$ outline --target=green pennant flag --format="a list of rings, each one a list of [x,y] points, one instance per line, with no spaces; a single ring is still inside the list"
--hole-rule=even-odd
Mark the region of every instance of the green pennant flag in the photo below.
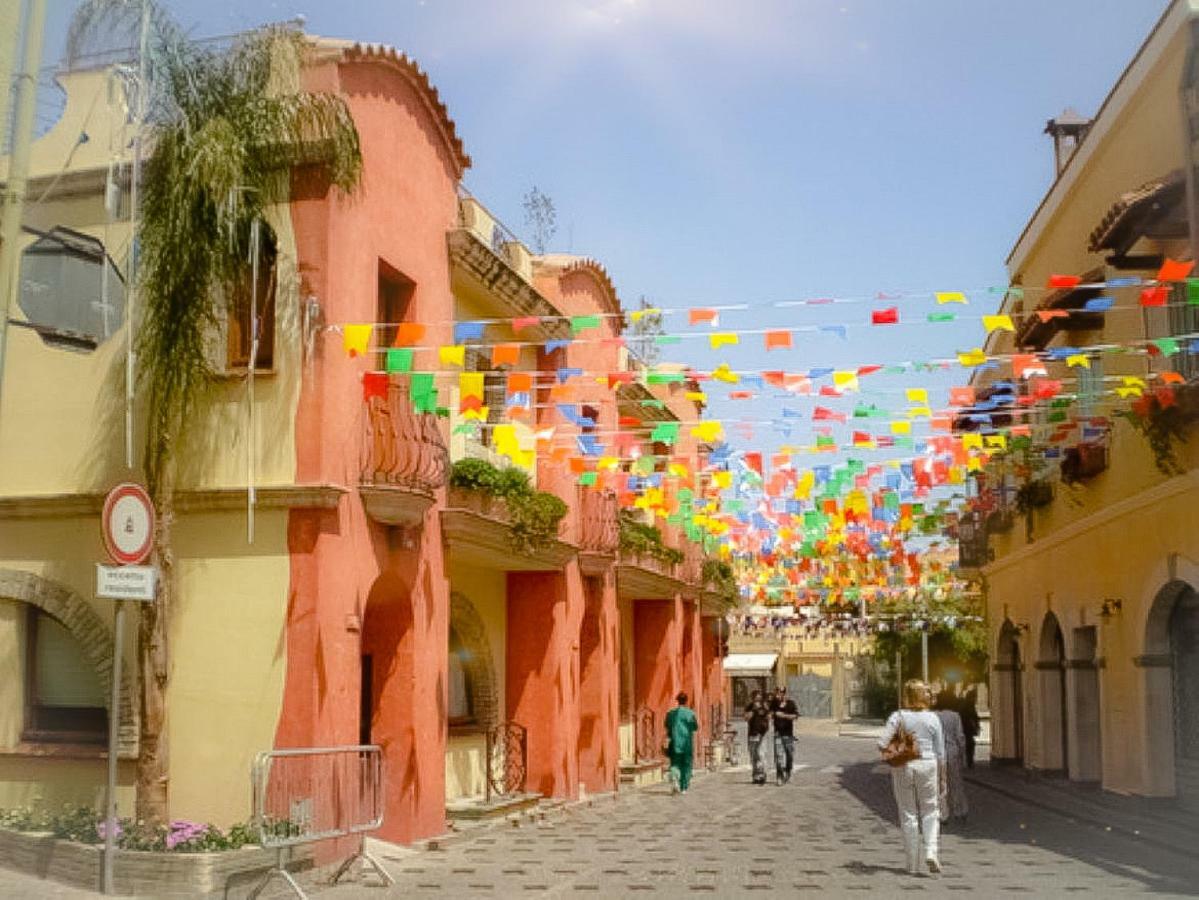
[[[388,348],[385,357],[385,371],[390,374],[403,374],[410,373],[412,369],[414,352],[412,348]]]
[[[1194,305],[1199,304],[1199,278],[1188,278],[1186,282],[1187,296],[1187,303]]]
[[[652,455],[643,455],[634,462],[633,469],[636,474],[646,475],[654,473],[656,462],[656,457]]]
[[[673,445],[677,441],[680,427],[680,423],[676,422],[660,422],[655,424],[651,434],[651,440],[657,442],[661,442],[669,445]]]
[[[930,323],[942,323],[955,321],[956,317],[955,313],[941,312],[935,312],[927,314],[927,321]]]
[[[581,486],[595,486],[597,482],[597,473],[593,471],[586,471],[579,474],[578,483]]]
[[[685,379],[684,373],[649,373],[647,376],[647,384],[653,384],[683,383]]]
[[[640,405],[647,408],[664,409],[665,407],[665,402],[659,399],[644,399],[640,401]]]
[[[1156,339],[1152,342],[1164,356],[1170,356],[1180,352],[1180,347],[1176,339],[1166,337]]]
[[[437,408],[437,391],[434,385],[434,373],[413,373],[410,378],[409,391],[409,396],[415,412],[422,413],[435,413]]]
[[[675,345],[681,343],[681,337],[677,335],[657,335],[654,339],[654,345],[659,346]]]
[[[601,322],[599,315],[583,315],[570,317],[570,325],[572,332],[576,336],[582,332],[589,329],[596,329],[600,327]]]

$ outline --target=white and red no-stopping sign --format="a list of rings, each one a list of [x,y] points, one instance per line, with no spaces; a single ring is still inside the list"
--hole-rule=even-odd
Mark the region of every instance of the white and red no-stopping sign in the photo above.
[[[122,483],[113,488],[106,497],[102,514],[102,530],[105,546],[111,558],[120,565],[139,565],[147,559],[152,549],[155,516],[152,501],[143,487],[133,483]]]

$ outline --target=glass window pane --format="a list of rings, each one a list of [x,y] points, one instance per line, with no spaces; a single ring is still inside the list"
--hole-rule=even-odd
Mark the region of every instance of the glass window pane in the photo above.
[[[84,656],[78,643],[59,622],[47,615],[39,615],[37,620],[35,658],[35,697],[39,705],[51,707],[86,707],[101,708],[105,706],[104,689],[94,669]]]

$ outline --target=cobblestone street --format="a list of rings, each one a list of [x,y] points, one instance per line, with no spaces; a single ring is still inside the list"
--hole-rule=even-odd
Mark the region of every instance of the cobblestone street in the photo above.
[[[1106,831],[1102,824],[1083,824],[971,784],[969,824],[950,827],[943,840],[943,875],[912,878],[905,873],[889,780],[869,738],[806,734],[797,741],[802,766],[788,786],[753,787],[747,770],[700,776],[686,797],[673,797],[657,788],[596,802],[538,826],[497,830],[446,849],[383,859],[398,881],[392,896],[496,897],[585,895],[734,896],[819,891],[835,895],[868,892],[889,896],[901,890],[940,895],[1008,896],[1025,893],[1056,896],[1119,897],[1142,893],[1193,895],[1199,891],[1199,861]],[[381,897],[380,889],[349,885],[320,892],[328,900]]]
[[[943,839],[943,875],[913,877],[906,876],[888,777],[868,736],[835,736],[824,726],[807,724],[797,741],[800,767],[789,786],[752,786],[747,769],[699,775],[688,795],[676,798],[661,788],[622,792],[619,799],[601,798],[519,828],[504,824],[472,834],[440,850],[383,849],[378,855],[397,880],[389,892],[363,882],[327,887],[305,884],[320,900],[382,900],[387,897],[508,897],[601,895],[620,898],[645,893],[658,897],[781,895],[807,891],[843,896],[869,892],[888,897],[905,890],[935,896],[1008,897],[1012,895],[1118,897],[1147,893],[1163,896],[1199,896],[1199,861],[1093,821],[1071,818],[971,782],[969,823],[950,826]],[[79,898],[100,896],[0,870],[0,896],[7,898]],[[276,881],[263,896],[290,897]]]

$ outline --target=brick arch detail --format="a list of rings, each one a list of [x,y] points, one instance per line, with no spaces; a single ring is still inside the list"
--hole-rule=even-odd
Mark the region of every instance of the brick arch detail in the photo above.
[[[0,597],[29,604],[39,609],[62,624],[77,642],[101,681],[106,699],[111,696],[113,638],[111,629],[82,597],[61,583],[27,572],[0,568]],[[139,733],[133,681],[127,667],[123,667],[121,678],[121,696],[118,725],[118,757],[137,759]]]
[[[472,602],[461,592],[452,592],[450,598],[450,626],[469,655],[465,665],[470,675],[472,702],[476,719],[481,726],[490,727],[499,723],[501,715],[496,674],[485,624]]]

